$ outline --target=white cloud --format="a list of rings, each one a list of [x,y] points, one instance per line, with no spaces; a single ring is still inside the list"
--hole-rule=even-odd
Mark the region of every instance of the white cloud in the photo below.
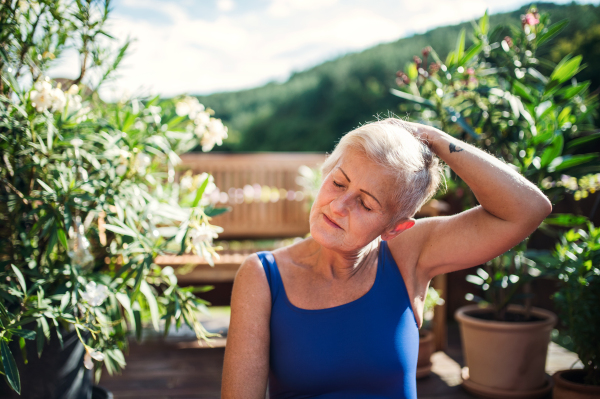
[[[222,11],[226,11],[225,12],[233,10],[235,8],[235,4],[233,0],[217,0],[217,8]]]
[[[331,6],[338,2],[338,0],[271,0],[271,3],[268,9],[268,13],[272,16],[277,17],[287,17],[296,11],[314,11]]]
[[[194,94],[253,87],[274,79],[283,80],[293,71],[305,68],[349,51],[357,51],[379,43],[392,41],[414,32],[422,32],[437,26],[451,24],[479,17],[488,7],[492,13],[515,8],[525,0],[507,0],[502,3],[506,9],[497,10],[498,2],[493,0],[443,0],[390,2],[386,0],[360,0],[339,2],[335,0],[274,0],[263,6],[249,7],[247,3],[230,0],[215,0],[212,9],[206,9],[205,3],[183,0],[178,3],[155,0],[120,0],[116,7],[109,32],[122,40],[129,35],[138,38],[131,47],[132,53],[123,63],[118,80],[102,92],[106,96],[114,89],[117,96],[126,91],[136,94],[140,88],[167,96],[188,93]],[[53,70],[51,76],[75,77],[79,67],[77,58],[72,55]],[[153,19],[140,17],[151,13]]]

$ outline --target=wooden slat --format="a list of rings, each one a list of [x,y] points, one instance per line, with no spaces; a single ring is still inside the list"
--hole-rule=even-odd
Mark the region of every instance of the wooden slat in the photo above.
[[[307,153],[271,153],[241,154],[193,153],[182,155],[182,163],[179,168],[181,174],[190,169],[194,174],[205,172],[212,174],[220,191],[227,192],[231,189],[241,189],[246,185],[257,185],[302,192],[302,188],[297,184],[298,168],[303,165],[313,168],[318,167],[325,159],[325,154]],[[232,211],[214,218],[212,223],[224,228],[224,232],[220,235],[220,239],[255,238],[274,238],[304,236],[309,232],[308,215],[306,201],[292,201],[281,199],[275,203],[269,202],[235,203],[231,201],[227,204],[220,204],[220,206],[232,206]]]

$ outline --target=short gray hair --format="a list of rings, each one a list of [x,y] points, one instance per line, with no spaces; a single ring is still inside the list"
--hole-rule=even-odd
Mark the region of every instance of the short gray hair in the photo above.
[[[396,118],[388,118],[363,125],[343,136],[333,151],[322,165],[321,170],[324,176],[328,175],[339,162],[348,149],[358,150],[375,163],[380,165],[396,179],[396,189],[392,200],[396,207],[396,217],[390,221],[390,226],[414,216],[421,206],[434,196],[443,178],[443,170],[439,160],[433,153],[425,142],[413,135],[409,126],[400,119]]]

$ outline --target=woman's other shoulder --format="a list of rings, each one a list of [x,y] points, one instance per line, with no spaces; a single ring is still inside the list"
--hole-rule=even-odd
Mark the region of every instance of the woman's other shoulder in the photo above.
[[[261,292],[265,291],[269,292],[269,285],[265,270],[261,261],[256,253],[255,253],[248,256],[239,267],[234,280],[234,287],[239,286],[243,286],[240,288],[246,288],[259,290]]]

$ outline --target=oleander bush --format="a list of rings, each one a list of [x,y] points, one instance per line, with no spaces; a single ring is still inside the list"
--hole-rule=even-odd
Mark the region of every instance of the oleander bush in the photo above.
[[[212,336],[198,322],[198,312],[206,310],[206,302],[194,294],[207,288],[180,288],[171,266],[162,268],[154,263],[155,257],[162,254],[198,253],[210,262],[217,256],[212,242],[221,229],[210,224],[210,217],[225,211],[211,205],[208,195],[214,184],[207,173],[195,177],[195,184],[183,189],[175,180],[179,155],[200,144],[207,152],[227,138],[227,128],[195,98],[183,97],[169,100],[129,98],[112,103],[101,100],[99,89],[114,76],[130,44],[129,39],[119,44],[105,30],[111,7],[110,0],[60,1],[55,0],[27,1],[6,0],[0,4],[0,72],[0,349],[3,375],[16,392],[22,391],[15,356],[26,356],[25,340],[35,341],[39,357],[54,333],[61,343],[63,334],[76,332],[86,349],[85,367],[96,370],[97,381],[104,365],[110,374],[125,367],[124,355],[130,330],[141,340],[143,315],[147,315],[155,330],[188,324],[200,339]],[[76,79],[49,79],[46,72],[67,48],[78,50],[81,66]]]

